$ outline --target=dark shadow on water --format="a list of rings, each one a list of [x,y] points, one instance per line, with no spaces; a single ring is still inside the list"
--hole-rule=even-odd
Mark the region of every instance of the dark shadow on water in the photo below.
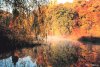
[[[93,55],[96,56],[95,62],[92,62],[92,64],[99,65],[99,66],[94,66],[96,67],[100,67],[100,51],[99,52],[100,48],[100,47],[97,46],[100,46],[100,37],[87,36],[84,36],[80,38],[79,37],[78,41],[86,45],[86,48],[89,50],[90,54],[96,53]],[[99,47],[95,50],[92,49],[97,47],[95,47],[95,46]]]
[[[78,41],[82,43],[88,44],[99,45],[100,45],[100,37],[96,37],[88,36],[84,36],[78,39]]]
[[[37,46],[41,46],[41,44],[39,43],[31,43],[27,42],[14,39],[11,39],[6,36],[6,32],[4,31],[5,30],[0,28],[0,59],[3,59],[8,57],[12,54],[14,50],[19,50],[25,48],[32,48]]]

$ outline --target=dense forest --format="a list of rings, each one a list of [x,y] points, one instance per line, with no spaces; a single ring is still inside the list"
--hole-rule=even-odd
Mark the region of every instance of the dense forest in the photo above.
[[[10,44],[6,47],[10,47],[10,45],[13,45],[13,46],[11,50],[18,49],[19,47],[24,48],[22,45],[24,44],[25,47],[29,47],[28,44],[32,47],[33,43],[34,45],[49,44],[49,46],[45,45],[47,46],[35,47],[37,48],[37,52],[36,53],[34,52],[35,50],[32,52],[39,54],[38,56],[42,58],[42,61],[41,59],[37,60],[37,64],[39,64],[39,62],[42,67],[85,67],[85,62],[87,65],[86,67],[91,67],[92,63],[96,64],[94,63],[100,64],[100,57],[99,59],[100,51],[100,45],[99,47],[100,41],[100,0],[74,0],[73,3],[65,2],[67,3],[61,4],[63,3],[57,4],[57,0],[1,0],[0,3],[0,45],[5,44]],[[59,40],[63,40],[65,39],[69,41],[67,43],[67,41],[63,43]],[[87,45],[87,49],[86,47],[86,44],[93,44],[90,46],[91,45]],[[6,9],[7,7],[7,10],[3,9],[5,5]],[[54,42],[56,39],[58,42]],[[70,44],[72,45],[76,45],[74,46],[70,46]],[[46,42],[49,41],[50,41],[50,43]],[[52,40],[54,43],[51,43]],[[20,45],[21,43],[21,46],[16,46],[19,45]],[[55,43],[57,46],[54,46]],[[2,47],[0,48],[1,50],[2,48]],[[5,50],[2,51],[5,52]],[[94,45],[96,44],[97,46]],[[3,48],[5,47],[4,45]],[[1,51],[0,54],[2,53]],[[50,39],[51,37],[51,41]]]
[[[26,7],[23,2],[25,1],[15,1],[15,3],[12,2],[12,3],[8,0],[5,0],[8,6],[11,3],[13,8],[12,13],[6,12],[1,10],[0,13],[0,26],[5,27],[3,28],[8,29],[10,30],[12,34],[11,35],[15,38],[23,39],[24,36],[25,38],[24,39],[30,39],[36,36],[38,37],[39,36],[44,37],[48,35],[65,35],[79,32],[78,34],[82,36],[84,35],[95,36],[100,36],[99,30],[100,32],[99,25],[100,25],[99,20],[100,9],[99,0],[93,0],[89,1],[81,0],[83,1],[77,0],[73,3],[57,4],[56,3],[51,5],[51,2],[50,5],[47,1],[48,4],[44,4],[47,2],[43,1],[43,3],[41,6],[42,1],[34,3],[35,5],[36,3],[36,9],[32,10],[34,11],[29,11],[31,10],[24,7]],[[34,8],[34,5],[31,5],[31,7],[33,6]],[[27,7],[29,7],[28,5]],[[95,33],[94,31],[95,29]]]
[[[99,29],[99,24],[100,26],[99,19],[100,19],[99,15],[100,13],[99,0],[94,0],[88,1],[82,0],[75,0],[74,3],[68,3],[62,4],[50,3],[50,5],[47,1],[48,4],[44,4],[46,3],[44,0],[42,6],[40,1],[33,4],[36,4],[37,8],[32,11],[28,10],[30,9],[24,8],[26,7],[23,2],[25,1],[17,1],[11,3],[9,0],[5,0],[6,4],[8,5],[12,4],[13,9],[12,12],[13,13],[6,12],[1,10],[0,13],[0,26],[4,27],[5,29],[9,29],[11,32],[12,37],[22,39],[24,36],[24,39],[30,39],[36,36],[39,36],[44,37],[48,35],[65,35],[75,33],[77,34],[77,31],[80,32],[79,35],[99,36],[100,36]],[[30,7],[34,7],[35,6],[28,3],[32,6]],[[29,7],[28,5],[27,7]],[[95,29],[95,33],[94,31]]]

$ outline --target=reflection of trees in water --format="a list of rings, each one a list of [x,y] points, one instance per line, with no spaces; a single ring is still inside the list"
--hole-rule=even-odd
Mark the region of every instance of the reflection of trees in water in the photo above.
[[[77,54],[78,50],[78,47],[74,46],[71,46],[72,43],[68,42],[69,43],[65,42],[67,43],[53,44],[55,45],[52,44],[43,46],[40,48],[43,48],[42,56],[41,60],[44,60],[41,62],[45,62],[41,64],[41,63],[39,64],[43,67],[47,67],[49,65],[50,67],[50,65],[54,67],[64,67],[68,65],[70,66],[72,64],[77,62],[78,60],[78,54],[77,56],[78,52]]]
[[[19,58],[16,56],[12,56],[12,62],[14,65],[15,66],[16,66],[16,62],[17,63]]]
[[[4,65],[5,67],[12,67],[13,65],[18,67],[18,64],[16,64],[18,62],[19,63],[19,61],[20,61],[20,64],[22,67],[31,67],[29,66],[30,63],[28,61],[24,61],[24,59],[21,58],[27,57],[30,56],[30,58],[33,58],[31,60],[34,64],[36,60],[36,56],[37,54],[36,54],[36,48],[24,48],[19,50],[16,50],[10,53],[7,53],[7,54],[6,53],[1,56],[5,56],[5,59],[4,59],[4,57],[0,59],[2,59],[2,62],[3,62],[3,59],[6,60],[4,61],[5,64]],[[11,59],[8,58],[11,56]],[[19,60],[19,58],[23,60]],[[9,55],[9,56],[8,55]],[[8,56],[8,57],[7,56]],[[10,61],[10,62],[9,62]]]
[[[57,67],[59,66],[56,66],[60,64],[61,66],[58,67],[60,67],[64,66],[63,67],[67,64],[71,65],[71,64],[75,63],[78,59],[77,52],[78,48],[74,46],[71,46],[69,45],[73,43],[66,42],[67,44],[62,43],[60,44],[55,44],[43,45],[39,47],[29,48],[25,48],[18,50],[14,51],[13,56],[14,54],[13,58],[13,62],[17,62],[18,58],[23,58],[27,56],[31,56],[33,63],[36,58],[37,60],[37,65],[42,67],[46,67],[51,64],[54,66],[52,67]],[[22,61],[22,65],[26,65],[25,61],[24,64]]]
[[[95,59],[100,57],[99,56],[100,52],[99,54],[100,44],[100,37],[88,36],[84,36],[78,39],[81,43],[84,43],[87,48],[88,52],[87,50],[88,54],[86,55],[88,55],[87,60],[87,62],[90,58],[90,62],[95,62],[93,63],[100,61],[100,59]]]
[[[7,53],[9,54],[4,54],[5,57],[5,55],[9,57],[9,56],[13,56],[13,55],[18,57],[19,58],[23,58],[29,56],[33,59],[30,59],[34,62],[36,61],[38,66],[45,67],[50,66],[50,65],[54,67],[65,67],[66,65],[69,66],[67,65],[71,66],[69,65],[75,65],[77,66],[76,62],[77,63],[79,63],[77,64],[81,63],[80,65],[86,66],[84,65],[87,63],[92,63],[92,62],[94,63],[98,60],[100,60],[99,58],[99,54],[100,54],[99,49],[95,51],[97,51],[97,53],[99,53],[96,57],[95,57],[92,52],[91,55],[89,51],[88,53],[88,48],[85,49],[87,50],[82,49],[81,50],[79,46],[73,46],[74,43],[74,45],[77,43],[67,42],[60,42],[58,43],[53,43],[46,45],[39,46],[31,48],[25,48],[17,50],[16,50],[13,52]],[[23,63],[22,61],[22,65],[26,65],[26,62]],[[7,62],[6,60],[5,62]],[[84,61],[85,60],[87,61]],[[85,63],[82,63],[83,62]]]

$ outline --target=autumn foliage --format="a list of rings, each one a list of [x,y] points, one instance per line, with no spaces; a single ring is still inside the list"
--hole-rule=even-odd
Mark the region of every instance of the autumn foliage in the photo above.
[[[15,9],[12,14],[9,13],[4,11],[0,11],[0,26],[7,30],[8,30],[12,33],[9,33],[8,37],[13,39],[13,38],[21,40],[30,41],[30,42],[34,42],[35,39],[39,39],[39,37],[41,41],[42,40],[46,38],[48,37],[46,36],[61,36],[67,39],[67,38],[71,40],[72,41],[78,41],[79,38],[83,36],[96,37],[100,37],[100,0],[88,0],[90,1],[82,0],[75,0],[75,2],[71,4],[70,3],[60,4],[53,4],[51,7],[51,4],[39,6],[40,7],[32,11],[28,14],[27,14],[23,12],[19,12],[19,11]],[[41,49],[38,55],[37,62],[39,64],[41,64],[46,65],[44,64],[50,65],[54,67],[58,67],[58,63],[63,65],[60,66],[64,65],[63,67],[67,64],[73,64],[72,67],[76,66],[79,67],[84,67],[87,62],[87,67],[92,67],[91,64],[96,62],[98,57],[97,58],[97,53],[100,53],[98,50],[100,49],[100,47],[97,48],[96,46],[88,46],[86,47],[84,43],[80,43],[79,45],[80,51],[78,55],[80,56],[76,57],[77,49],[76,47],[70,47],[73,49],[67,48],[71,46],[68,45],[67,47],[64,45],[59,46],[55,47],[51,45],[49,46],[51,47],[43,48]],[[89,50],[93,50],[95,52],[90,52]],[[53,56],[48,56],[49,54]],[[75,60],[75,63],[77,64],[74,64],[74,60]],[[47,63],[45,63],[41,62],[43,61]],[[47,51],[51,51],[52,52],[47,52]],[[73,57],[76,58],[76,59],[73,59]],[[77,58],[78,61],[76,61]],[[69,54],[68,52],[69,49]],[[62,52],[64,51],[65,53]],[[61,61],[63,62],[58,62]],[[65,59],[66,57],[66,61]],[[65,62],[66,64],[64,64]],[[51,59],[53,60],[50,60]],[[69,60],[69,63],[68,62]]]

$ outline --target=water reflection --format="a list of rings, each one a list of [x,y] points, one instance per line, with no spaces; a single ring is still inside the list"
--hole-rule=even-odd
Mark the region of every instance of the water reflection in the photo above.
[[[21,49],[17,49],[9,52],[7,53],[1,53],[0,56],[0,67],[49,67],[47,66],[56,67],[68,67],[72,66],[77,67],[90,67],[90,66],[92,67],[94,65],[95,67],[95,65],[99,67],[100,61],[100,56],[99,58],[100,52],[100,46],[98,45],[92,45],[91,49],[89,49],[89,45],[87,45],[85,44],[66,41],[60,41],[58,42],[52,42],[54,43],[50,42],[52,43],[48,42],[50,43],[45,45],[44,44],[39,46],[31,47],[25,47]]]
[[[37,67],[36,60],[34,58],[34,62],[30,59],[33,59],[29,56],[23,58],[19,58],[18,62],[17,62],[15,66],[12,61],[12,57],[7,58],[2,60],[0,60],[0,67]]]
[[[0,54],[2,59],[0,61],[0,67],[37,67],[36,60],[36,51],[34,47],[32,48],[24,48],[19,50],[15,50],[6,54]],[[3,57],[4,55],[5,57],[6,58]]]
[[[3,58],[0,60],[2,64],[1,63],[1,67],[5,66],[6,67],[15,67],[13,66],[20,67],[46,67],[50,66],[57,67],[58,63],[59,64],[61,65],[58,67],[67,66],[77,62],[78,58],[77,53],[78,55],[77,51],[78,53],[78,48],[75,46],[69,45],[74,43],[64,41],[60,41],[57,43],[58,42],[54,43],[50,43],[46,45],[37,46],[32,48],[31,46],[31,48],[27,48],[19,49],[12,51],[8,53],[2,54],[1,55],[0,53],[1,57],[5,56],[7,57]]]

